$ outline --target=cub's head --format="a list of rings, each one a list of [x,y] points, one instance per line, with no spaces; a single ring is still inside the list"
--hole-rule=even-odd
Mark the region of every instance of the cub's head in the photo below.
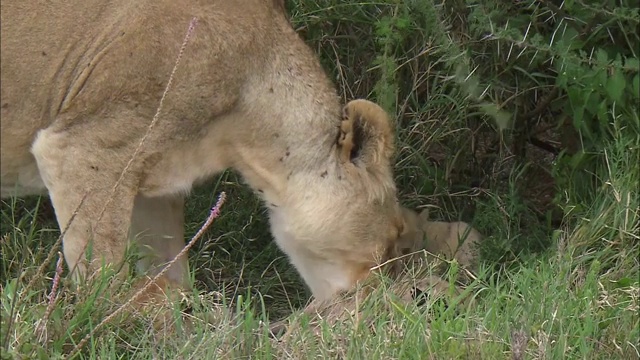
[[[420,213],[406,208],[402,208],[405,224],[405,228],[399,239],[395,242],[395,246],[389,249],[390,253],[388,257],[395,257],[416,254],[420,254],[420,250],[424,250],[443,259],[449,260],[456,259],[458,263],[471,270],[477,269],[478,259],[477,247],[482,240],[482,235],[467,223],[459,221],[455,222],[429,221],[429,210],[425,209]]]
[[[390,119],[384,110],[377,105],[366,100],[353,100],[343,107],[342,117],[334,144],[329,150],[320,168],[311,167],[308,174],[296,179],[291,179],[287,207],[271,210],[270,219],[274,236],[278,244],[288,256],[316,297],[322,301],[342,291],[351,289],[357,282],[368,275],[370,269],[383,260],[388,248],[394,244],[404,229],[404,220],[398,203],[391,164],[394,152],[394,130]]]
[[[428,220],[428,211],[424,211],[420,214],[408,208],[402,207],[401,210],[405,224],[403,231],[392,249],[393,253],[391,256],[406,256],[424,249],[425,245],[424,239],[425,235],[425,231],[424,227]]]

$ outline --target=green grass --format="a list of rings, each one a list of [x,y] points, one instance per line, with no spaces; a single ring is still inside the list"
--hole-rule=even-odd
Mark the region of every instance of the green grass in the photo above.
[[[429,299],[423,303],[401,301],[388,278],[371,296],[361,300],[358,315],[331,324],[297,314],[310,297],[307,289],[270,236],[264,208],[233,172],[228,172],[197,188],[187,202],[186,235],[190,239],[204,222],[220,191],[228,193],[221,215],[189,253],[196,291],[189,299],[193,309],[192,328],[164,336],[149,328],[149,319],[126,312],[93,333],[98,323],[116,310],[123,299],[102,296],[109,277],[98,279],[80,292],[72,292],[71,281],[63,276],[55,305],[46,316],[57,256],[47,263],[46,258],[59,235],[47,198],[7,199],[1,203],[0,346],[1,358],[63,358],[88,334],[91,338],[79,355],[84,359],[219,358],[296,359],[319,358],[385,359],[639,359],[640,319],[640,199],[640,128],[636,106],[605,102],[605,118],[596,117],[601,138],[584,129],[598,126],[572,121],[574,132],[565,132],[562,123],[574,114],[562,89],[553,93],[555,74],[549,58],[576,60],[556,46],[542,49],[538,38],[523,46],[528,55],[515,59],[507,55],[513,38],[532,21],[543,40],[562,24],[553,23],[544,8],[493,7],[489,1],[477,6],[466,0],[446,3],[380,1],[356,4],[329,0],[287,2],[294,26],[317,52],[345,100],[363,96],[377,101],[397,117],[396,179],[402,204],[415,208],[430,207],[433,218],[471,222],[486,238],[480,251],[483,263],[476,280],[465,287],[475,301],[468,307]],[[301,329],[279,342],[269,337],[266,323],[286,317]],[[598,37],[608,30],[596,25],[584,46],[604,46],[610,54],[628,55],[623,45],[638,40],[631,35],[615,49]],[[557,157],[526,142],[523,133],[531,133],[567,151]],[[504,26],[489,40],[481,37],[501,11],[511,16],[513,29]],[[499,104],[516,119],[501,131],[501,118],[481,103]],[[521,117],[532,112],[539,99],[551,93],[558,96],[532,120]],[[618,25],[625,29],[638,15],[617,10]],[[467,81],[459,81],[466,68],[477,70]],[[46,317],[46,333],[37,329]],[[576,9],[575,17],[588,15]],[[621,34],[610,28],[613,38]],[[179,330],[183,319],[177,316]]]

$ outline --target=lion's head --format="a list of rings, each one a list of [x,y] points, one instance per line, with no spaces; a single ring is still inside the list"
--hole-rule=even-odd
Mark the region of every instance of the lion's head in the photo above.
[[[343,115],[335,143],[327,157],[326,165],[312,175],[292,180],[288,185],[302,190],[290,195],[285,208],[271,209],[270,219],[273,233],[279,245],[287,254],[317,298],[326,299],[341,291],[348,290],[359,280],[367,276],[369,269],[382,259],[387,248],[394,243],[403,230],[404,223],[397,200],[391,165],[394,149],[394,135],[392,123],[385,111],[377,105],[367,100],[353,100],[343,107]]]

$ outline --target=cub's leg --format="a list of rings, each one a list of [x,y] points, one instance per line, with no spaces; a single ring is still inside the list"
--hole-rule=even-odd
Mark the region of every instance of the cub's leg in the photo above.
[[[184,199],[181,195],[157,197],[147,197],[140,195],[135,197],[130,234],[130,238],[139,244],[143,257],[138,263],[138,270],[152,276],[156,275],[185,247],[184,234]],[[186,254],[175,261],[165,274],[167,278],[185,288],[189,287],[189,279],[188,258]]]

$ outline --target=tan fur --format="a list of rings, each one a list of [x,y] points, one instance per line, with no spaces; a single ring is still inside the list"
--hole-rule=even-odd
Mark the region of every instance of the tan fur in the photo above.
[[[328,299],[363,279],[402,231],[403,222],[397,202],[390,161],[394,149],[392,124],[382,109],[369,101],[357,100],[341,106],[335,90],[312,52],[290,27],[281,0],[150,0],[18,1],[2,0],[1,37],[1,167],[2,197],[49,193],[61,228],[65,228],[78,204],[87,196],[62,242],[66,262],[78,277],[94,269],[101,259],[112,265],[122,261],[127,238],[138,238],[148,249],[149,258],[140,263],[140,268],[155,273],[184,246],[182,200],[195,183],[229,168],[236,169],[267,204],[273,236],[318,299]],[[191,17],[199,19],[155,126],[109,202],[115,185],[154,116]],[[184,258],[168,273],[168,280],[186,287],[188,262]],[[93,263],[82,263],[89,240]]]
[[[476,269],[478,262],[477,247],[482,239],[482,235],[475,229],[464,222],[451,222],[429,221],[428,214],[428,210],[424,210],[419,214],[407,208],[401,208],[405,222],[405,226],[404,230],[396,244],[395,250],[397,254],[403,255],[417,252],[424,249],[429,253],[451,260],[455,258],[457,262],[471,270]]]
[[[452,284],[438,276],[431,275],[429,266],[434,255],[450,260],[455,259],[463,266],[470,270],[475,270],[477,266],[477,246],[483,238],[479,232],[464,222],[449,222],[429,221],[427,209],[419,213],[402,206],[403,229],[398,240],[387,251],[384,270],[393,278],[391,285],[382,292],[375,292],[374,288],[380,287],[379,278],[370,278],[360,287],[328,301],[312,301],[302,312],[311,316],[311,328],[320,336],[319,320],[323,319],[330,324],[347,321],[352,318],[374,322],[376,321],[360,311],[359,306],[374,294],[382,297],[376,300],[385,305],[388,301],[388,295],[392,295],[405,304],[416,301],[416,292],[427,293],[431,302],[440,297],[450,301],[457,299],[462,306],[472,305],[474,301],[470,293],[465,294],[462,288],[456,284]],[[300,329],[297,322],[289,324],[286,319],[271,324],[270,330],[275,336],[284,332],[283,337],[291,336]],[[427,251],[427,257],[423,250]]]

